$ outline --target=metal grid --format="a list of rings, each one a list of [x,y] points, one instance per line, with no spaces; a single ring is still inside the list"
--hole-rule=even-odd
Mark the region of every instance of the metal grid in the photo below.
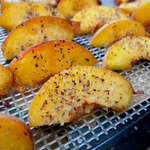
[[[65,149],[67,150],[72,149],[92,149],[93,143],[101,139],[105,136],[109,135],[112,131],[117,129],[120,124],[125,124],[129,119],[133,119],[134,115],[139,115],[141,111],[146,111],[149,106],[150,108],[150,62],[146,61],[141,61],[136,63],[130,68],[126,70],[119,73],[131,82],[135,91],[139,90],[144,91],[145,94],[138,94],[134,95],[127,109],[127,111],[123,111],[117,112],[110,110],[103,110],[100,108],[96,109],[89,114],[81,116],[78,121],[66,124],[63,126],[58,125],[54,126],[47,127],[31,128],[35,139],[35,149],[44,150],[58,149],[56,150]],[[7,96],[0,96],[0,112],[10,114],[18,117],[28,123],[28,111],[31,101],[38,91],[40,87],[36,88],[29,89],[23,93],[19,93],[12,88]],[[74,38],[74,42],[78,43],[87,48],[91,51],[100,62],[100,66],[104,55],[106,51],[105,49],[93,48],[89,47],[88,43],[91,37],[89,36],[79,36]],[[7,30],[0,28],[0,45],[8,34]],[[109,5],[114,6],[113,0],[107,0],[101,2],[105,5]],[[0,50],[0,64],[4,64],[6,60],[3,56],[2,52]],[[7,66],[7,64],[4,65]]]

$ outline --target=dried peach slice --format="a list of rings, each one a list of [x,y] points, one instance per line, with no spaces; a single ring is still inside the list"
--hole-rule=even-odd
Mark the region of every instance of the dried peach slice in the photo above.
[[[4,114],[0,113],[0,148],[4,150],[21,150],[19,149],[26,150],[34,150],[34,143],[32,131],[30,130],[29,126],[25,124],[25,122],[16,117],[6,114]]]
[[[12,72],[8,69],[1,65],[0,66],[0,95],[6,95],[8,92],[8,88],[12,87],[13,83],[13,76]]]
[[[22,92],[26,89],[26,87],[39,85],[39,84],[44,82],[48,80],[50,76],[60,72],[64,69],[71,68],[71,67],[79,65],[79,66],[86,65],[94,65],[98,62],[97,61],[93,54],[88,50],[80,45],[77,44],[69,41],[62,40],[62,41],[58,40],[54,40],[54,41],[45,42],[37,45],[35,46],[30,47],[24,51],[18,56],[17,56],[9,66],[8,68],[13,72],[15,81],[14,82],[13,86],[17,89]]]
[[[60,123],[62,125],[65,123],[69,122],[78,117],[84,113],[89,113],[94,107],[96,105],[113,109],[118,110],[126,109],[131,99],[133,93],[133,89],[130,83],[123,77],[116,73],[109,70],[103,69],[98,67],[88,66],[80,66],[82,67],[77,67],[66,70],[50,78],[43,86],[32,101],[29,112],[29,122],[30,126],[35,126],[33,127],[47,125],[56,124]]]
[[[138,8],[139,4],[139,2],[137,1],[128,3],[123,3],[118,7],[120,8],[127,13],[129,13],[131,16],[133,12]]]
[[[38,2],[46,4],[46,5],[55,6],[57,5],[57,0],[2,0],[1,7],[1,13],[7,8],[11,6],[12,5],[25,2]]]
[[[97,47],[95,46],[102,47],[106,47],[114,43],[124,37],[132,35],[137,35],[146,36],[146,30],[144,26],[137,22],[128,20],[116,20],[118,21],[113,21],[105,25],[96,32],[91,39],[89,45],[92,47]]]
[[[150,6],[150,1],[146,1],[148,2],[145,2],[136,10],[135,11],[132,15],[132,18],[133,20],[138,22],[146,26],[149,25],[150,25],[150,10],[149,12]]]
[[[87,34],[93,32],[93,31],[98,29],[104,25],[105,24],[115,20],[121,20],[119,19],[126,20],[130,20],[130,16],[121,10],[121,9],[108,6],[94,6],[84,9],[76,14],[73,18],[74,21],[80,21],[81,23],[81,34]]]
[[[21,24],[21,23],[33,18],[40,16],[55,16],[63,18],[65,18],[62,13],[52,7],[47,6],[44,4],[40,3],[28,2],[23,2],[25,3],[21,3],[12,5],[3,11],[2,15],[0,17],[0,26],[8,30],[10,30],[14,29],[17,25]]]
[[[107,53],[105,54],[102,65],[105,68],[107,68],[111,70],[123,70],[128,68],[131,67],[132,62],[137,61],[135,60],[145,59],[149,60],[150,58],[150,39],[149,37],[135,36],[131,36],[124,38],[116,43],[110,47]]]
[[[3,50],[4,56],[8,59],[12,59],[16,56],[14,55],[18,55],[24,50],[30,46],[44,41],[52,40],[56,39],[65,40],[72,40],[75,32],[75,34],[80,32],[80,23],[78,22],[69,21],[65,19],[57,17],[47,16],[41,16],[34,18],[23,23],[16,27],[9,35],[4,41],[1,46],[2,52]]]
[[[88,8],[86,7],[94,6],[98,5],[97,0],[61,0],[58,6],[57,5],[57,10],[58,10],[67,18],[73,18],[75,14],[82,10],[83,9]]]

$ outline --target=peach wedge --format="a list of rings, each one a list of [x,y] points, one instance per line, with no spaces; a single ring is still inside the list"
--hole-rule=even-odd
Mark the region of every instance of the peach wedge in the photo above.
[[[2,52],[3,50],[4,56],[8,59],[12,59],[17,55],[30,46],[44,41],[52,40],[56,39],[67,40],[73,41],[72,40],[74,36],[74,33],[79,33],[80,31],[80,23],[78,22],[69,21],[65,19],[57,17],[47,16],[40,16],[35,18],[34,18],[21,24],[14,29],[4,41],[1,46]]]
[[[111,108],[117,110],[121,110],[126,109],[132,97],[133,91],[132,85],[123,77],[118,74],[108,70],[96,67],[90,66],[80,66],[82,67],[77,67],[66,70],[56,75],[48,80],[43,86],[32,101],[29,112],[29,124],[34,127],[39,126],[55,124],[60,124],[62,125],[69,122],[83,114],[88,113],[97,105],[104,107]]]
[[[133,12],[138,8],[139,4],[138,0],[137,2],[136,0],[135,2],[123,3],[118,7],[120,8],[127,13],[129,13],[131,16]]]
[[[149,25],[150,25],[150,10],[149,12],[150,6],[150,1],[148,1],[144,3],[136,10],[135,11],[132,15],[132,19],[146,26]]]
[[[52,41],[46,42],[34,46],[30,47],[23,52],[16,58],[13,61],[9,66],[8,68],[13,72],[15,80],[13,86],[21,92],[23,92],[24,91],[26,87],[39,85],[39,84],[44,82],[48,80],[49,77],[55,74],[60,72],[64,69],[71,68],[71,67],[79,65],[79,66],[86,65],[94,65],[98,62],[97,61],[93,54],[88,50],[80,45],[77,44],[69,41],[61,40],[56,40]]]
[[[80,21],[81,23],[81,34],[87,34],[92,32],[98,29],[104,25],[105,24],[111,21],[123,19],[124,20],[130,20],[130,16],[128,15],[124,12],[121,9],[108,6],[94,6],[84,9],[76,14],[73,18],[74,21]]]
[[[134,61],[142,59],[146,59],[149,60],[150,58],[150,38],[148,37],[134,36],[130,36],[125,38],[124,38],[116,43],[110,47],[107,53],[105,54],[102,65],[104,67],[102,68],[107,68],[111,70],[123,70],[129,68]]]
[[[58,6],[57,5],[57,10],[58,10],[67,18],[73,18],[75,14],[82,10],[83,9],[88,8],[86,7],[94,6],[98,5],[97,0],[61,0]]]
[[[6,9],[5,9],[0,17],[0,26],[8,30],[10,30],[14,29],[17,25],[21,24],[21,23],[33,18],[40,16],[55,16],[59,17],[64,18],[64,17],[61,12],[60,12],[52,7],[49,7],[44,4],[40,3],[28,2],[23,2],[25,3],[21,3],[12,5]]]
[[[131,0],[114,0],[115,4],[119,6],[120,5],[124,3],[127,3]]]
[[[12,87],[13,83],[13,77],[12,72],[8,69],[1,65],[0,66],[0,95],[6,95],[8,92],[8,88]]]
[[[117,20],[119,21],[115,21],[108,23],[101,28],[94,34],[89,43],[90,47],[106,47],[114,43],[124,37],[132,35],[137,35],[146,36],[146,30],[144,26],[137,22],[128,20]]]
[[[1,13],[7,8],[11,6],[12,5],[25,2],[38,2],[43,3],[50,6],[56,6],[57,4],[58,3],[54,0],[2,0],[1,7]]]
[[[16,117],[6,114],[4,114],[0,113],[0,148],[3,150],[34,150],[34,145],[33,135],[29,127],[29,126],[26,125],[25,122]]]

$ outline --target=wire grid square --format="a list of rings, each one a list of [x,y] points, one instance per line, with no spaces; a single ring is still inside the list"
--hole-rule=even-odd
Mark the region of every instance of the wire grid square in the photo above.
[[[33,133],[35,141],[35,149],[44,150],[49,150],[54,149],[59,150],[64,149],[68,150],[77,149],[91,149],[96,142],[100,140],[106,139],[108,134],[113,134],[113,131],[123,124],[129,121],[129,119],[133,119],[135,115],[140,115],[140,112],[145,112],[150,105],[150,62],[146,61],[141,61],[136,63],[130,69],[125,70],[118,73],[123,76],[130,81],[133,86],[134,90],[142,90],[145,94],[142,95],[138,94],[133,96],[133,99],[129,105],[126,111],[117,112],[110,110],[103,110],[100,108],[95,109],[89,114],[84,115],[79,118],[75,121],[71,123],[66,124],[63,126],[58,125],[54,126],[47,127],[31,128]],[[18,117],[23,120],[28,124],[28,110],[31,102],[33,98],[41,87],[37,87],[26,90],[24,93],[19,93],[12,88],[7,96],[0,96],[0,112],[10,114]],[[91,35],[86,36],[78,36],[74,37],[73,41],[85,47],[91,51],[100,62],[99,64],[101,67],[101,62],[105,54],[106,49],[94,48],[89,48],[89,42]],[[0,27],[0,45],[7,36],[9,32]],[[103,0],[102,3],[104,5],[114,6],[114,0]],[[3,56],[3,54],[0,49],[0,64],[7,66],[5,63],[6,59]]]

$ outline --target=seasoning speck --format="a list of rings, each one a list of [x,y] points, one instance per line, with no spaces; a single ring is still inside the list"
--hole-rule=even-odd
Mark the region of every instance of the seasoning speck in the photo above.
[[[15,57],[18,61],[18,56],[16,55],[15,56]]]
[[[62,118],[64,116],[65,112],[63,112],[62,114]]]
[[[74,106],[74,110],[77,111],[75,107]]]
[[[35,67],[38,67],[38,64],[36,62]]]
[[[87,58],[84,60],[89,61],[89,59]]]

